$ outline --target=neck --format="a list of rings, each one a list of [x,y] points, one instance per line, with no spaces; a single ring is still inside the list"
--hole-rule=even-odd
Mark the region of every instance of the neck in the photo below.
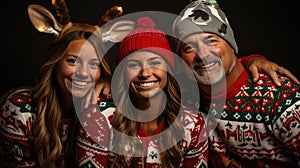
[[[146,135],[150,136],[153,135],[156,130],[157,130],[158,126],[158,120],[157,118],[151,121],[146,122],[142,122],[141,125],[142,128],[146,134]]]
[[[158,94],[148,98],[144,99],[146,98],[135,97],[133,101],[134,103],[135,108],[137,108],[138,112],[140,115],[140,122],[142,123],[142,127],[147,134],[148,135],[152,134],[157,128],[158,122],[157,124],[158,118],[163,112],[165,108],[165,102],[163,98],[163,94]]]
[[[141,110],[149,111],[153,113],[156,111],[158,111],[163,108],[166,102],[163,93],[159,93],[157,94],[152,96],[148,98],[138,97],[140,96],[134,96],[133,101],[134,106],[138,109]]]

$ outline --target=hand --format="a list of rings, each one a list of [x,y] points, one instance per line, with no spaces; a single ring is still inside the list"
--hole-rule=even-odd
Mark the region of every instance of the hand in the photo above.
[[[268,74],[273,80],[276,85],[281,86],[281,82],[279,81],[278,74],[285,76],[289,78],[293,81],[298,84],[300,84],[300,83],[296,77],[287,69],[281,66],[280,66],[276,63],[262,57],[256,56],[251,56],[253,57],[249,58],[247,66],[248,71],[252,74],[253,80],[253,82],[257,82],[257,81],[259,77],[259,73],[264,73]]]
[[[95,88],[93,88],[89,91],[87,95],[84,103],[84,107],[85,109],[89,107],[91,105],[97,104],[97,101],[98,97],[105,97],[109,99],[111,98],[110,86],[110,82],[106,80],[103,80],[96,83]]]
[[[111,98],[111,91],[110,82],[107,80],[101,80],[100,82],[96,84],[95,89],[95,95],[96,93],[98,99],[99,96],[109,98],[107,99]]]

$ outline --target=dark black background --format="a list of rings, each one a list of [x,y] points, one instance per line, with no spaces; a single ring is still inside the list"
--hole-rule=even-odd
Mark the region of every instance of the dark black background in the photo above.
[[[300,80],[299,66],[297,67],[299,56],[298,52],[299,46],[299,29],[298,24],[300,17],[299,8],[296,4],[296,0],[288,1],[232,0],[218,0],[220,6],[227,15],[235,34],[235,38],[238,44],[239,50],[239,56],[247,55],[253,53],[263,54],[269,59],[287,68]],[[43,54],[53,38],[51,35],[40,33],[32,26],[27,13],[27,5],[34,3],[42,5],[51,10],[51,0],[10,0],[2,4],[1,17],[1,27],[2,33],[0,70],[1,74],[0,83],[0,93],[1,95],[9,89],[17,86],[32,84],[43,60]],[[122,6],[124,10],[124,14],[141,11],[159,11],[177,14],[183,9],[189,0],[142,0],[138,1],[128,0],[66,0],[70,13],[73,22],[84,22],[92,24],[97,24],[98,20],[105,10],[114,5],[118,5]]]

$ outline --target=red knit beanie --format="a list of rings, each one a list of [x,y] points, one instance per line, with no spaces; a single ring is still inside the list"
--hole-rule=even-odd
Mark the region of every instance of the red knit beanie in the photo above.
[[[136,27],[128,36],[124,38],[119,47],[117,56],[116,61],[117,65],[127,56],[133,52],[139,50],[144,50],[153,52],[163,57],[173,70],[175,70],[175,59],[168,40],[166,35],[163,31],[155,29],[155,24],[153,20],[149,17],[140,17],[137,21],[137,25]]]

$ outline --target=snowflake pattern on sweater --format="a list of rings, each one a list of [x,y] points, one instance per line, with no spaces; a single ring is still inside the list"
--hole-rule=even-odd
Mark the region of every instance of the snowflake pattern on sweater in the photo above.
[[[0,110],[0,152],[2,151],[4,153],[0,154],[0,167],[39,167],[36,156],[33,149],[33,145],[32,132],[37,113],[37,104],[34,103],[33,98],[33,94],[31,90],[27,89],[19,89],[10,94],[7,98]],[[69,119],[65,119],[63,125],[64,132],[68,129],[69,123],[72,121]],[[65,142],[67,134],[61,137],[63,145],[67,144]],[[68,158],[64,155],[63,155],[63,160]],[[67,148],[63,146],[63,152]]]
[[[78,131],[77,142],[77,156],[79,164],[78,165],[83,168],[87,167],[91,167],[104,168],[108,167],[108,154],[109,140],[111,136],[111,127],[108,120],[108,115],[112,114],[115,110],[114,104],[110,101],[106,99],[100,98],[98,103],[98,107],[92,106],[85,110],[83,114],[80,119],[80,123]]]
[[[79,130],[77,148],[78,146],[77,155],[80,162],[80,167],[106,167],[109,165],[108,156],[113,158],[113,153],[108,150],[112,148],[108,144],[109,139],[104,137],[105,136],[112,138],[112,132],[111,119],[114,113],[111,102],[107,100],[103,100],[99,103],[103,106],[98,105],[98,107],[91,107],[86,111],[81,119],[81,123],[86,123],[88,124],[83,124]],[[184,157],[181,161],[181,167],[186,168],[204,168],[208,167],[207,163],[208,159],[208,143],[206,131],[201,132],[205,127],[202,116],[197,112],[185,108],[184,114],[182,119],[186,133],[184,138],[181,141],[182,151],[184,151]],[[142,130],[139,130],[139,135],[137,136],[141,141],[144,147],[147,156],[140,161],[139,166],[148,168],[161,167],[160,162],[159,155],[156,142],[145,134]],[[161,133],[164,124],[160,123],[156,131],[157,134]],[[98,138],[92,138],[94,137],[100,137],[106,141],[98,141]],[[103,105],[108,105],[105,109]],[[130,161],[126,164],[130,165]]]
[[[261,74],[258,82],[254,84],[248,73],[244,71],[237,82],[227,90],[225,104],[218,102],[218,96],[210,98],[206,97],[205,101],[201,100],[200,111],[208,113],[208,111],[216,117],[217,127],[217,131],[212,134],[210,138],[210,144],[213,150],[219,153],[221,157],[234,157],[247,167],[264,167],[268,166],[274,168],[281,167],[296,167],[300,160],[300,87],[285,77],[280,77],[282,87],[275,86],[267,75]],[[213,100],[213,102],[207,101],[208,100]]]

